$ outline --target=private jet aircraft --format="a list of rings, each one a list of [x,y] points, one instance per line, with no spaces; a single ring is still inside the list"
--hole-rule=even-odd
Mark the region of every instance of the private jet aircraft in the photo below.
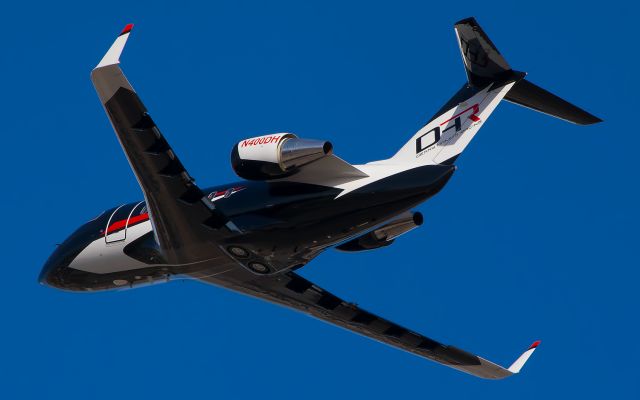
[[[143,193],[144,200],[111,208],[82,226],[57,247],[44,266],[39,281],[52,287],[73,291],[92,291],[136,287],[177,278],[195,279],[289,307],[392,346],[482,378],[499,379],[518,373],[538,344],[537,340],[508,369],[461,349],[441,343],[382,318],[328,292],[294,272],[331,247],[351,253],[384,247],[422,223],[422,214],[410,210],[437,194],[454,174],[456,160],[502,99],[578,124],[593,124],[601,120],[526,80],[525,73],[513,70],[472,17],[454,24],[468,81],[424,126],[390,158],[354,166],[334,155],[331,142],[300,138],[290,133],[276,133],[239,141],[231,151],[231,166],[243,181],[201,189],[190,176],[119,67],[119,59],[133,26],[128,24],[93,71],[90,77]]]

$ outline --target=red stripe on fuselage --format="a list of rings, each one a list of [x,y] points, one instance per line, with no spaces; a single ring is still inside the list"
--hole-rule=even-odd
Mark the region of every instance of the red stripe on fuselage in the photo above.
[[[134,225],[145,221],[149,219],[148,213],[144,213],[136,216],[132,216],[132,217],[128,219],[128,226],[127,224],[127,219],[122,220],[114,222],[109,226],[107,230],[107,234],[115,233],[114,232]]]

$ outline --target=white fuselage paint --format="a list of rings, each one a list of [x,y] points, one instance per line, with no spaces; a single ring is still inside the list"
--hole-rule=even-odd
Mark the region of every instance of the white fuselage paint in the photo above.
[[[101,237],[91,243],[70,263],[69,267],[79,270],[100,274],[110,273],[143,268],[153,266],[141,262],[126,255],[123,250],[126,245],[139,238],[152,230],[151,221],[146,221],[135,225],[126,229],[126,239],[107,243],[105,237]]]

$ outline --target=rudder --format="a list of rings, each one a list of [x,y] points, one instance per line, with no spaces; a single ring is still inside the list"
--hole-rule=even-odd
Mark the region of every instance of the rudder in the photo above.
[[[476,87],[481,88],[493,83],[507,82],[524,76],[523,74],[513,71],[507,62],[474,18],[472,17],[459,21],[454,25],[469,84]]]
[[[459,21],[454,25],[466,71],[469,84],[476,87],[481,88],[493,83],[502,83],[510,81],[517,81],[509,92],[505,95],[504,100],[580,125],[587,125],[603,121],[593,115],[525,79],[526,73],[513,70],[474,18],[472,17]]]
[[[434,115],[429,122],[412,137],[391,159],[382,162],[387,163],[416,165],[439,164],[452,164],[469,143],[498,104],[502,99],[573,123],[585,125],[602,121],[591,114],[530,82],[525,79],[526,73],[513,70],[505,59],[474,18],[468,18],[458,22],[454,25],[467,76],[468,82]]]

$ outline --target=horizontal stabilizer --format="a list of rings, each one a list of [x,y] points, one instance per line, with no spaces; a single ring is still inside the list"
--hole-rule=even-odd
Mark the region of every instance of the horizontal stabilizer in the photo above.
[[[502,85],[512,82],[516,82],[503,99],[513,103],[580,125],[587,125],[601,122],[602,120],[525,79],[526,73],[513,70],[485,32],[474,18],[468,18],[455,23],[455,29],[468,80],[469,86],[480,89],[490,85]]]
[[[505,100],[570,122],[581,125],[589,125],[603,121],[601,119],[570,103],[525,79],[522,79],[516,83],[504,98]]]

